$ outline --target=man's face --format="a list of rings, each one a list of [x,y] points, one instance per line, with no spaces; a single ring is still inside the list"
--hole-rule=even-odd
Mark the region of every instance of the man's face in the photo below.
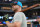
[[[12,8],[13,11],[19,8],[19,6],[17,5],[13,5]]]
[[[40,22],[40,18],[37,18],[37,21]]]

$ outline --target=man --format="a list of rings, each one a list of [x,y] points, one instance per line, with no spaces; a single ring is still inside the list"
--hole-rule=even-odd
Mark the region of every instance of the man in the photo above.
[[[40,20],[40,16],[37,16],[37,20],[39,23],[36,27],[40,27]]]
[[[8,27],[27,27],[26,17],[24,13],[19,11],[23,10],[22,9],[22,3],[18,1],[19,2],[13,2],[15,3],[12,2],[11,6],[12,4],[12,9],[15,13],[13,18],[12,23],[11,23],[7,21],[6,23]]]

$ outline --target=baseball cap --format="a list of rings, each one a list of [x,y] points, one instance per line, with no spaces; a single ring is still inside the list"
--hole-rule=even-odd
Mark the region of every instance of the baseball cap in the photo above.
[[[22,3],[20,1],[16,2],[18,1],[14,2],[13,3],[12,1],[11,6],[16,5],[18,5],[22,7]]]

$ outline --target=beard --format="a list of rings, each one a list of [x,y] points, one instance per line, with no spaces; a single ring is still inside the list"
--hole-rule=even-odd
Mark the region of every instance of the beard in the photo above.
[[[17,11],[18,8],[12,8],[12,9],[14,12]]]

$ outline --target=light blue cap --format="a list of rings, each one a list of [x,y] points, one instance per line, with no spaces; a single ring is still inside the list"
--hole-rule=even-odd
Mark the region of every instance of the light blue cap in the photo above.
[[[12,2],[12,4],[14,4],[18,5],[22,7],[22,3],[19,1],[15,1],[17,2]]]
[[[18,5],[22,7],[22,3],[18,1],[17,4]]]

